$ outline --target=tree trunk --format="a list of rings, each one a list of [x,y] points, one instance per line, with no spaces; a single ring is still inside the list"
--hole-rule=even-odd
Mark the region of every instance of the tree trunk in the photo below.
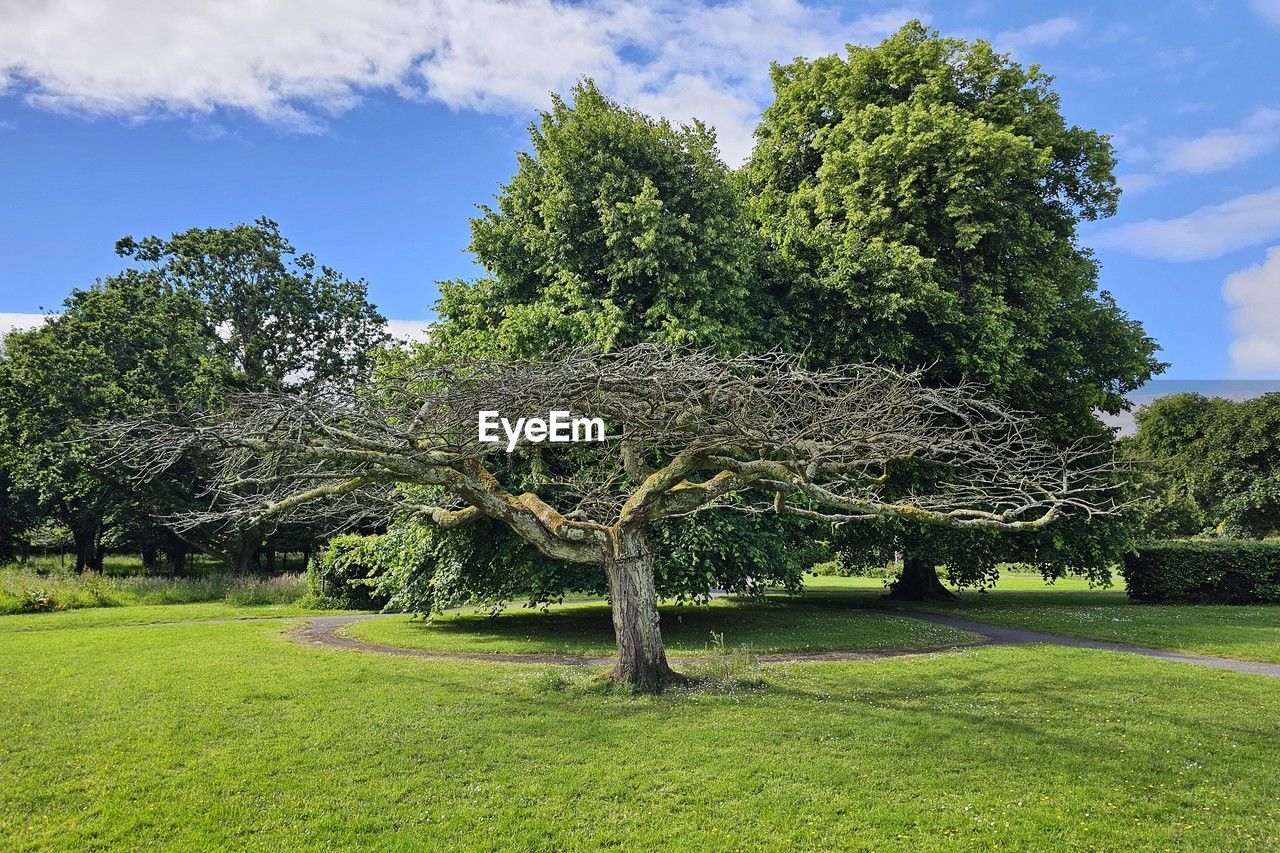
[[[919,558],[908,555],[903,558],[903,569],[897,580],[892,584],[887,597],[891,599],[910,601],[945,600],[954,600],[958,597],[942,584],[933,565]]]
[[[615,683],[629,686],[637,692],[654,693],[661,691],[667,684],[680,678],[669,668],[660,631],[652,554],[642,531],[622,530],[614,539],[613,552],[606,561],[605,570],[609,582],[611,608],[619,658],[611,676]]]
[[[165,550],[166,558],[172,575],[180,575],[184,573],[186,568],[187,552],[185,545],[179,543],[175,543],[168,546]]]
[[[75,551],[75,570],[82,573],[90,567],[95,549],[94,537],[91,531],[78,528],[74,528],[72,532]]]
[[[143,568],[150,570],[155,568],[158,564],[158,549],[153,545],[147,545],[141,548],[140,555]]]
[[[72,531],[76,554],[76,571],[83,572],[87,570],[102,571],[105,552],[100,543],[101,525],[96,523],[74,526]]]
[[[239,531],[230,546],[228,556],[228,567],[232,573],[241,575],[253,573],[257,568],[257,558],[260,541],[257,531]]]

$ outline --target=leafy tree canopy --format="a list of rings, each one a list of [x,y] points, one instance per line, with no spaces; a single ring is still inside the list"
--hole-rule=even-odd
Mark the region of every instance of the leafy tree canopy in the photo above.
[[[367,368],[377,346],[386,339],[385,319],[368,300],[365,280],[352,280],[295,248],[280,234],[278,224],[264,217],[252,223],[223,228],[196,228],[164,238],[153,236],[137,240],[127,236],[116,243],[117,254],[142,261],[174,289],[188,293],[203,305],[206,327],[218,350],[239,374],[234,384],[251,390],[306,385],[348,376]]]
[[[759,246],[735,180],[718,156],[712,131],[700,124],[678,128],[612,102],[592,82],[583,82],[530,127],[531,151],[517,155],[517,172],[472,225],[471,251],[491,275],[477,282],[442,282],[438,324],[417,357],[436,360],[476,357],[537,357],[575,343],[608,352],[640,342],[709,347],[725,354],[775,345],[751,293]],[[794,587],[817,555],[814,526],[781,517],[670,518],[657,525],[656,586],[662,595],[700,596],[717,587],[749,592],[771,582]],[[546,558],[498,525],[486,521],[465,529],[408,531],[415,522],[404,522],[392,535],[430,543],[432,557],[391,582],[400,584],[399,604],[428,609],[464,599],[553,601],[567,590],[603,589],[604,576]],[[533,451],[516,453],[502,468],[534,490],[559,474],[556,459]]]
[[[947,39],[913,21],[877,47],[850,47],[846,53],[774,67],[775,102],[763,114],[755,150],[743,174],[751,214],[767,247],[764,272],[771,294],[759,303],[778,308],[770,327],[789,350],[806,350],[812,362],[829,364],[875,360],[905,366],[929,365],[936,382],[978,382],[989,396],[1040,416],[1038,431],[1059,443],[1111,440],[1093,412],[1121,410],[1124,396],[1161,369],[1154,341],[1097,286],[1097,264],[1077,240],[1078,223],[1113,214],[1118,197],[1112,149],[1107,137],[1066,122],[1050,78],[1034,66],[1023,67],[984,43]],[[944,536],[899,525],[870,531],[844,531],[843,547],[868,549],[867,536],[883,544],[868,554],[905,548],[950,569],[954,580],[981,582],[1001,560],[1027,559],[1056,574],[1064,563],[1108,562],[1094,536],[978,537]],[[1107,522],[1112,547],[1124,545],[1124,524]]]
[[[1160,398],[1136,413],[1138,432],[1126,444],[1132,455],[1145,465],[1152,478],[1146,530],[1155,535],[1186,535],[1198,533],[1207,527],[1232,535],[1262,537],[1280,532],[1280,393],[1271,393],[1252,400],[1238,401],[1189,393]]]
[[[442,350],[457,354],[534,355],[565,344],[589,344],[605,351],[644,341],[741,351],[757,327],[747,301],[752,269],[752,238],[728,169],[718,158],[713,133],[703,125],[676,127],[610,101],[589,81],[576,86],[569,101],[554,96],[552,108],[530,127],[531,151],[517,155],[517,172],[482,216],[472,220],[471,251],[491,275],[479,282],[447,282],[441,284],[440,321],[433,334]]]
[[[991,394],[1049,419],[1046,428],[1066,438],[1097,430],[1092,410],[1119,411],[1124,396],[1162,367],[1155,359],[1156,344],[1096,286],[1097,264],[1075,237],[1078,222],[1113,214],[1118,196],[1111,145],[1104,135],[1066,123],[1050,78],[1034,66],[1024,68],[984,43],[946,39],[913,21],[877,47],[850,47],[846,53],[774,67],[775,102],[764,112],[752,158],[744,171],[751,212],[771,250],[769,272],[780,312],[773,328],[789,348],[803,348],[820,364],[877,359],[900,365],[932,365],[938,380],[981,382]]]
[[[177,291],[154,274],[128,270],[85,290],[74,290],[64,303],[64,312],[36,329],[12,333],[6,339],[6,353],[0,360],[0,446],[4,447],[13,489],[33,495],[41,511],[67,525],[75,534],[79,567],[100,565],[100,536],[113,515],[125,513],[148,497],[128,483],[125,472],[103,463],[97,443],[85,436],[86,425],[127,417],[142,411],[175,407],[206,391],[211,356],[200,307],[188,294]]]
[[[103,462],[95,443],[84,438],[85,427],[151,410],[174,411],[215,407],[233,391],[296,388],[364,373],[385,333],[385,320],[368,301],[366,282],[351,280],[294,249],[265,217],[250,225],[190,230],[167,238],[121,239],[116,250],[145,264],[71,294],[62,313],[37,329],[8,335],[0,365],[0,440],[8,446],[9,494],[33,494],[41,510],[74,530],[80,568],[100,562],[103,532],[114,524],[153,529],[152,516],[181,507],[199,476],[197,459],[178,476],[139,492],[121,471]],[[257,545],[256,533],[243,543],[234,562],[239,568]]]

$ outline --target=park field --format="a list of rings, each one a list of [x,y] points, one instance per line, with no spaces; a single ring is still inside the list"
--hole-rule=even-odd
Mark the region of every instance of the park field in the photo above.
[[[840,649],[886,650],[970,642],[978,638],[948,627],[893,616],[895,611],[914,610],[956,616],[980,622],[1061,635],[1267,663],[1280,663],[1280,606],[1162,605],[1132,603],[1121,589],[1092,589],[1082,579],[1066,578],[1049,587],[1036,575],[1006,574],[992,592],[963,591],[956,602],[900,603],[885,600],[883,581],[868,578],[810,577],[800,599],[776,594],[764,602],[742,603],[718,600],[710,606],[669,605],[663,609],[664,638],[673,657],[702,653],[713,637],[729,647],[744,645],[756,653],[815,652]],[[612,652],[609,608],[602,603],[564,605],[537,611],[516,608],[493,620],[483,610],[452,613],[426,621],[406,615],[353,624],[342,633],[372,643],[449,652],[535,653],[606,656]]]
[[[1280,715],[1280,680],[1104,652],[1044,646],[981,646],[855,662],[759,665],[711,686],[640,698],[603,688],[585,668],[395,657],[299,644],[288,636],[306,614],[295,607],[203,603],[0,617],[0,727],[0,847],[6,850],[126,848],[617,849],[1268,849],[1280,845],[1280,775],[1275,772],[1275,721]],[[964,640],[962,633],[860,608],[880,603],[874,582],[824,578],[805,599],[743,606],[730,601],[665,617],[678,668],[697,672],[714,632],[759,649],[838,647],[886,650]],[[442,634],[451,648],[602,650],[587,604],[458,624]],[[1113,593],[1043,586],[1013,578],[977,605],[1019,619],[1016,597],[1036,595],[1036,608],[1063,608],[1059,626],[1070,626],[1080,608],[1134,608]],[[390,617],[358,624],[386,641],[430,646],[421,623]],[[1261,608],[1277,626],[1280,608]],[[1191,625],[1201,608],[1183,608]]]
[[[884,600],[882,582],[861,578],[813,578],[806,587],[806,598],[886,609],[912,609],[947,614],[981,622],[1069,636],[1254,661],[1280,663],[1280,607],[1273,605],[1159,605],[1132,603],[1119,587],[1108,590],[1092,589],[1081,579],[1065,578],[1048,587],[1038,576],[1020,574],[1002,577],[997,589],[985,594],[970,591],[962,593],[959,601],[900,604]]]

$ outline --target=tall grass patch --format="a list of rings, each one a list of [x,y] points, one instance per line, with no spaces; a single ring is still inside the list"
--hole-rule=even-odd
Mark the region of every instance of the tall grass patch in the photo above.
[[[241,605],[270,605],[298,603],[309,594],[302,574],[287,574],[264,578],[252,576],[216,575],[192,578],[152,577],[116,577],[96,572],[38,571],[29,566],[0,567],[0,615],[58,611],[85,608],[142,605],[166,605],[221,601]]]

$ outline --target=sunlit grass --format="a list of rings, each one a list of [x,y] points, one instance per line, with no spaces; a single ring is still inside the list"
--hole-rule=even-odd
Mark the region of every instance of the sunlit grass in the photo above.
[[[816,578],[807,584],[805,600],[846,603],[849,607],[880,607],[890,611],[901,608],[946,613],[974,620],[1044,632],[1265,662],[1280,662],[1280,605],[1229,606],[1225,605],[1161,605],[1130,602],[1121,589],[1093,590],[1080,578],[1066,578],[1049,587],[1033,575],[1005,575],[995,589],[984,594],[965,590],[957,602],[902,603],[885,600],[880,582],[859,578]]]
[[[1275,773],[1275,720],[1280,717],[1280,682],[1121,655],[1047,647],[987,648],[870,662],[765,667],[766,686],[752,691],[687,691],[651,698],[549,687],[544,667],[433,661],[362,654],[293,644],[273,622],[88,628],[84,612],[0,619],[42,621],[44,629],[0,636],[0,849],[494,849],[1046,849],[1219,850],[1264,849],[1280,845],[1280,774]]]
[[[11,566],[0,568],[0,614],[47,612],[86,608],[176,604],[223,600],[234,605],[283,604],[298,602],[309,594],[303,575],[289,574],[272,577],[237,576],[218,574],[199,577],[118,576],[94,572],[37,572],[30,566]]]

